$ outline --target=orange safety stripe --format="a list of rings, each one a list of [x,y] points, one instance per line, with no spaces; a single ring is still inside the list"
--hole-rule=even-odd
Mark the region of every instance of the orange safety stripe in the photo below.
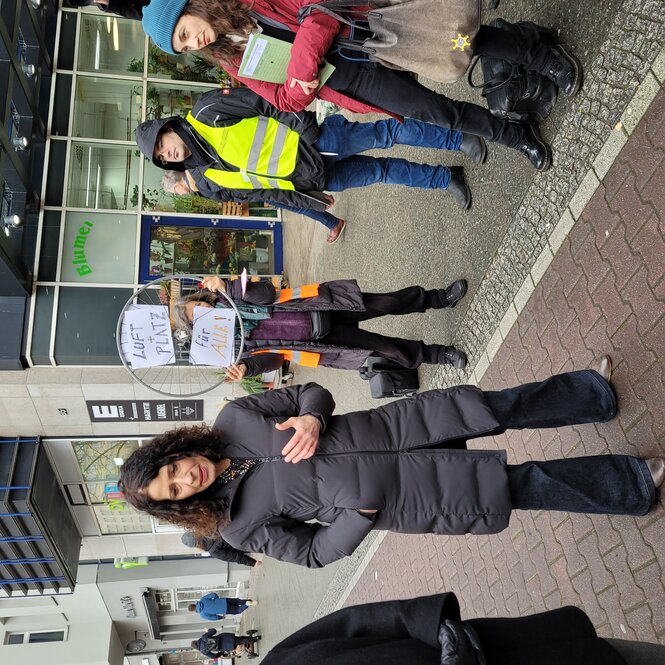
[[[320,360],[321,354],[315,352],[280,349],[271,349],[267,350],[254,351],[249,355],[253,355],[267,353],[277,353],[283,355],[285,359],[305,367],[310,367],[314,368],[318,366]]]
[[[305,285],[294,288],[285,288],[280,290],[278,298],[275,304],[279,304],[296,299],[301,299],[315,297],[319,295],[319,284],[312,284],[310,285]]]

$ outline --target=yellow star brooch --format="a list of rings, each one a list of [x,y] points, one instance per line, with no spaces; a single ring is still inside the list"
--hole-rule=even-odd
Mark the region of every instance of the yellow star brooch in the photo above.
[[[451,39],[453,45],[451,50],[458,50],[464,52],[465,48],[471,46],[468,35],[462,36],[459,32],[456,38]]]

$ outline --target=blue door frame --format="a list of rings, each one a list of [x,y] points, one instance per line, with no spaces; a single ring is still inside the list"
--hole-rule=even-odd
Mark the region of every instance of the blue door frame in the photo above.
[[[280,221],[271,219],[261,220],[252,220],[240,217],[204,217],[170,216],[150,215],[146,214],[141,216],[141,243],[139,265],[139,281],[147,282],[157,279],[155,275],[150,276],[150,246],[151,230],[153,226],[179,226],[202,227],[236,230],[267,230],[273,232],[274,261],[275,274],[283,274],[283,246],[282,225]]]

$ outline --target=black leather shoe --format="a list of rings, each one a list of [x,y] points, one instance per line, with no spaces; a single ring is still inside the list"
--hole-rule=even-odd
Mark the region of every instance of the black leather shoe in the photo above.
[[[450,167],[451,177],[447,190],[453,197],[458,206],[463,210],[469,209],[471,202],[471,193],[469,188],[464,179],[464,173],[462,167]]]
[[[578,92],[582,82],[582,68],[578,59],[570,53],[561,45],[555,45],[550,48],[550,55],[547,63],[544,69],[541,73],[554,82],[563,93],[568,96],[574,96]]]
[[[460,146],[459,150],[475,163],[478,164],[482,164],[485,162],[487,155],[487,148],[484,138],[470,134],[463,134],[463,140]]]
[[[447,364],[451,365],[455,368],[460,370],[465,368],[467,364],[467,357],[465,353],[456,349],[457,348],[451,346],[449,347],[445,347],[446,349],[440,362],[440,364]]]
[[[452,283],[451,285],[444,289],[447,305],[447,307],[452,308],[466,295],[468,286],[466,280],[461,279]]]
[[[547,170],[551,164],[551,151],[549,147],[543,140],[536,126],[534,125],[522,125],[525,133],[523,141],[515,148],[527,157],[536,170],[542,172]]]

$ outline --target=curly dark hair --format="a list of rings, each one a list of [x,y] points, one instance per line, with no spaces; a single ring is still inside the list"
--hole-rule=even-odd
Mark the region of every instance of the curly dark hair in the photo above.
[[[216,31],[218,38],[199,52],[200,55],[217,65],[225,66],[237,64],[241,58],[246,45],[244,41],[239,42],[231,40],[228,35],[247,38],[255,27],[255,23],[250,14],[250,8],[248,4],[240,0],[189,0],[180,16],[191,15],[207,21]]]
[[[194,455],[201,455],[216,463],[222,459],[223,438],[220,433],[205,424],[194,426],[176,428],[155,437],[148,443],[134,451],[121,467],[119,487],[130,504],[136,509],[189,530],[198,536],[218,536],[219,529],[227,525],[228,502],[217,498],[206,491],[178,501],[167,500],[157,501],[149,498],[143,491],[158,474],[161,467]]]

